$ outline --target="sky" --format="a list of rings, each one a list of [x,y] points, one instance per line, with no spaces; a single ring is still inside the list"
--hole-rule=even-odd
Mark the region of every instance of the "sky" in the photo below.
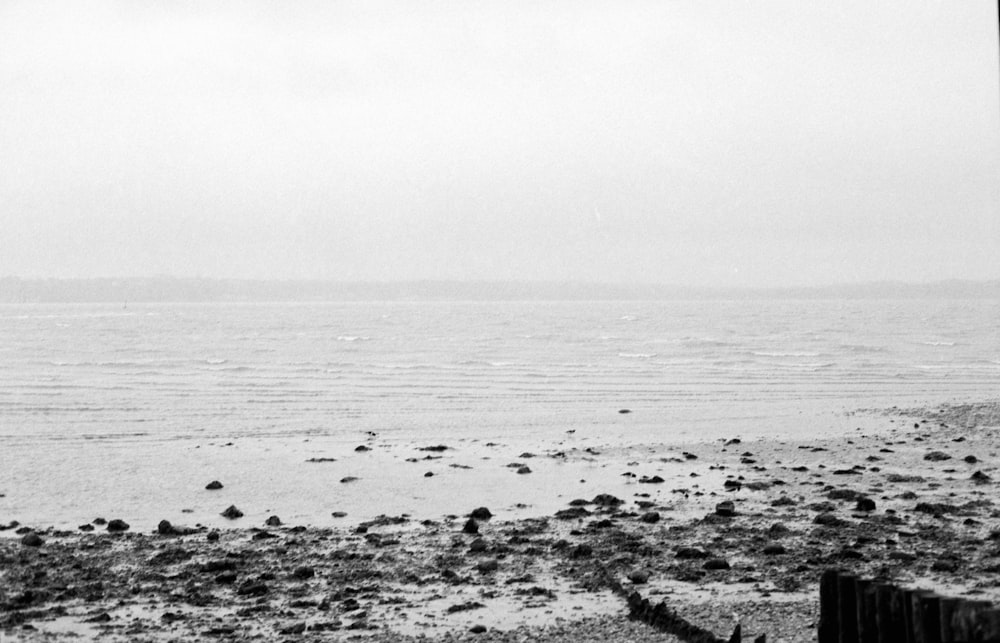
[[[888,0],[420,1],[102,1],[0,0],[0,276],[69,277],[194,276],[228,278],[387,281],[420,279],[578,281],[760,287],[801,286],[889,280],[1000,279],[1000,81],[997,6],[992,0]]]

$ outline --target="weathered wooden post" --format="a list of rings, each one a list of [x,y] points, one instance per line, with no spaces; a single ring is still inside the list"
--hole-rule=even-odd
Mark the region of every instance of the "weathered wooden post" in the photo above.
[[[875,586],[871,580],[858,578],[855,589],[857,601],[858,627],[858,642],[863,643],[878,643],[877,612]]]
[[[830,569],[823,572],[820,581],[820,615],[818,627],[818,643],[840,643],[839,610],[839,592],[838,587],[839,571]]]
[[[876,611],[877,639],[878,643],[896,643],[902,640],[898,635],[902,629],[902,623],[894,621],[893,600],[897,590],[894,586],[887,584],[878,584],[875,589],[876,597]]]
[[[954,631],[952,627],[952,616],[959,603],[961,603],[961,599],[950,597],[942,597],[940,600],[940,623],[941,629],[940,634],[942,643],[956,643],[957,640],[954,636]]]
[[[857,576],[849,573],[840,573],[837,580],[838,589],[839,627],[839,643],[858,643],[858,620],[856,586]]]
[[[913,620],[914,643],[941,643],[940,608],[940,598],[931,592],[916,589],[911,595]]]

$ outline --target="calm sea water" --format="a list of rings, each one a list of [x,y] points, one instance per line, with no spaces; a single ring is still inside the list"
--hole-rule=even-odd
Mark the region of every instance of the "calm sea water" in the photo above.
[[[28,305],[0,307],[0,518],[72,527],[97,515],[120,516],[151,529],[159,518],[213,524],[224,506],[237,502],[253,525],[277,509],[283,517],[319,525],[338,509],[359,517],[395,512],[437,516],[484,504],[492,507],[525,503],[544,513],[573,495],[618,490],[620,469],[599,459],[574,465],[537,457],[531,476],[514,476],[503,466],[523,451],[631,447],[730,437],[818,436],[852,431],[863,422],[856,409],[984,400],[1000,393],[1000,303],[989,301],[906,301],[577,302],[569,303],[384,303],[248,305]],[[443,443],[457,448],[440,461],[425,461],[414,445]],[[624,457],[657,463],[662,451],[651,448]],[[226,481],[223,492],[203,491],[212,478]],[[362,441],[375,447],[367,454],[353,450]],[[360,478],[354,485],[339,483],[346,475]],[[334,458],[324,464],[308,464],[313,457]]]
[[[808,409],[847,411],[861,407],[993,397],[1000,391],[1000,304],[990,301],[907,301],[590,302],[556,303],[384,303],[249,305],[17,306],[0,306],[0,440],[11,441],[88,438],[297,435],[364,431],[493,436],[551,428],[568,429],[608,422],[620,407],[634,410],[638,428],[667,437],[707,425],[731,425],[750,432],[789,427],[786,419]]]

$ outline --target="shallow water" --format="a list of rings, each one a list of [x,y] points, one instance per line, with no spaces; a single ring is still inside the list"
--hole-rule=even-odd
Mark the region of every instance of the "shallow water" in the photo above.
[[[746,438],[844,433],[861,424],[854,409],[982,400],[1000,392],[1000,301],[873,301],[830,301],[415,303],[129,305],[23,305],[0,308],[0,519],[70,525],[102,513],[151,519],[157,514],[182,523],[181,508],[195,508],[191,519],[217,514],[219,502],[235,502],[254,515],[283,511],[307,520],[340,508],[356,516],[407,511],[439,513],[443,500],[497,495],[495,473],[525,450],[664,444],[738,436]],[[463,464],[493,473],[473,476],[446,469],[435,478],[411,480],[413,445],[456,445]],[[577,473],[546,473],[546,467],[516,484],[549,487]],[[225,476],[226,492],[205,499],[204,483]],[[352,447],[367,440],[378,447],[367,462],[356,457]],[[303,460],[319,456],[338,457],[336,464],[306,464]],[[346,486],[338,480],[354,474],[362,480]]]

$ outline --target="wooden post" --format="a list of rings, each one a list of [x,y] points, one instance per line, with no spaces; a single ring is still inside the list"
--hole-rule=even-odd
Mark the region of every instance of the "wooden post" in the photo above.
[[[931,592],[916,590],[911,595],[913,618],[914,643],[941,643],[940,627],[940,598]]]
[[[963,642],[970,641],[974,641],[976,620],[979,613],[987,610],[991,606],[988,602],[963,600],[957,604],[952,614],[951,623],[954,640]]]
[[[818,627],[818,643],[840,643],[839,617],[839,598],[838,585],[839,571],[830,569],[823,572],[820,581],[820,615]]]
[[[913,606],[913,595],[916,590],[910,589],[900,589],[903,611],[904,637],[900,640],[905,640],[906,643],[916,643],[914,628],[914,624],[915,620]]]
[[[858,579],[855,588],[857,602],[858,626],[858,642],[863,643],[878,643],[877,614],[875,586],[871,580],[863,579]]]
[[[840,634],[839,643],[858,643],[858,621],[856,587],[857,576],[849,573],[841,573],[837,580],[838,587],[839,625]]]
[[[976,626],[973,640],[995,642],[1000,640],[1000,609],[990,607],[978,613],[976,619]]]
[[[942,643],[956,643],[957,639],[955,638],[952,626],[952,616],[961,599],[949,597],[942,597],[940,600],[940,623],[941,629],[940,634]]]
[[[895,622],[892,602],[897,589],[890,584],[878,584],[875,589],[876,597],[876,609],[877,639],[878,643],[896,643],[900,640],[896,634],[901,631],[901,623]]]

